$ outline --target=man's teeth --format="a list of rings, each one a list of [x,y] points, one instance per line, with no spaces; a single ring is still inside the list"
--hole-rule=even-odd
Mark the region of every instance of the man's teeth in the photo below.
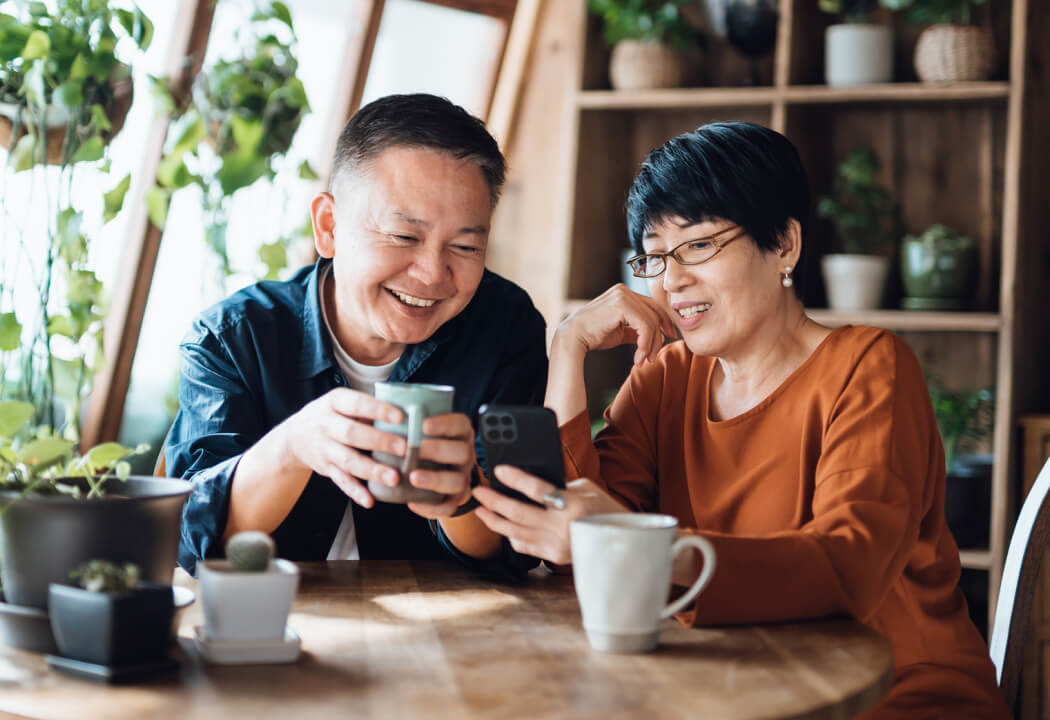
[[[424,307],[424,308],[432,306],[436,301],[416,297],[395,291],[391,290],[392,293],[400,300],[406,304],[419,307]]]
[[[683,308],[680,308],[676,311],[684,318],[690,318],[701,312],[708,310],[711,306],[710,303],[703,303]]]

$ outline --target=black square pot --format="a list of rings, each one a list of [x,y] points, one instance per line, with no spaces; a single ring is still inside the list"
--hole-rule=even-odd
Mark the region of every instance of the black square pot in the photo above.
[[[171,628],[174,615],[172,586],[144,583],[138,589],[116,593],[94,592],[66,585],[51,584],[49,590],[49,615],[59,652],[66,657],[107,666],[124,666],[155,662],[164,657],[171,642]]]

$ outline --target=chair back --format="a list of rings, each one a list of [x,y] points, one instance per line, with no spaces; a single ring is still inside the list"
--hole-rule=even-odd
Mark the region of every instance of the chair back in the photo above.
[[[158,455],[153,472],[153,475],[159,477],[166,477],[166,462],[163,447]]]
[[[1050,489],[1050,459],[1048,459],[1027,496],[1019,514],[1009,545],[1000,586],[990,644],[990,654],[996,669],[999,685],[1010,709],[1014,713],[1020,680],[1026,636],[1042,560],[1050,539],[1050,505],[1046,502]]]

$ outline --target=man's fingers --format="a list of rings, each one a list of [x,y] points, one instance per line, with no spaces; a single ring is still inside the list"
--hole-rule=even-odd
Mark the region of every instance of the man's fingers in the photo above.
[[[423,433],[428,436],[437,437],[465,439],[472,442],[475,432],[470,420],[464,413],[449,413],[431,416],[425,419],[422,425]]]
[[[386,402],[378,400],[370,395],[347,388],[335,388],[327,393],[325,397],[334,411],[347,417],[362,418],[373,420],[379,420],[393,424],[400,424],[403,420],[404,414],[402,410],[396,406]]]
[[[329,460],[331,466],[344,473],[368,480],[374,480],[390,486],[396,485],[399,479],[399,472],[395,469],[378,462],[367,456],[350,448],[338,445],[330,450]]]
[[[374,499],[368,491],[361,483],[358,479],[345,473],[336,467],[331,467],[328,472],[328,477],[349,497],[355,502],[365,508],[370,508],[374,503]]]
[[[360,420],[337,415],[330,424],[324,427],[324,431],[333,440],[343,445],[363,450],[377,450],[396,455],[403,455],[406,451],[406,442],[404,438],[398,435],[380,430]]]
[[[474,448],[472,440],[460,439],[432,438],[424,438],[420,448],[420,458],[445,465],[460,467],[472,465],[474,461]]]
[[[427,470],[417,469],[410,472],[409,481],[413,486],[434,491],[445,495],[460,496],[470,485],[469,473],[452,470]]]

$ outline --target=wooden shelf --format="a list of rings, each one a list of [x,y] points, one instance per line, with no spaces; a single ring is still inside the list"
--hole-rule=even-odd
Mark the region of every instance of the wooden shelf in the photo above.
[[[838,326],[847,324],[875,326],[892,330],[970,332],[998,332],[1002,325],[1000,315],[993,313],[958,312],[938,312],[895,310],[884,310],[843,312],[824,309],[806,309],[807,315],[819,323],[831,326]]]
[[[577,106],[582,109],[629,109],[728,107],[771,105],[777,99],[777,91],[772,87],[706,87],[702,88],[675,88],[632,91],[594,90],[580,91],[577,95]]]
[[[960,550],[960,560],[962,567],[966,569],[989,570],[992,566],[992,556],[990,551],[986,550]]]
[[[737,107],[771,105],[780,99],[788,104],[823,104],[923,102],[1007,101],[1010,89],[1008,82],[968,82],[944,84],[910,83],[889,83],[843,88],[836,88],[823,85],[799,85],[783,87],[702,87],[657,89],[630,91],[604,90],[586,90],[578,92],[576,98],[577,106],[582,109],[637,110],[716,107]]]
[[[845,88],[834,88],[823,85],[801,86],[791,86],[784,89],[783,96],[786,102],[798,104],[883,102],[925,102],[1005,100],[1009,97],[1009,84],[1005,82],[969,82],[944,84],[910,83],[887,83]]]

